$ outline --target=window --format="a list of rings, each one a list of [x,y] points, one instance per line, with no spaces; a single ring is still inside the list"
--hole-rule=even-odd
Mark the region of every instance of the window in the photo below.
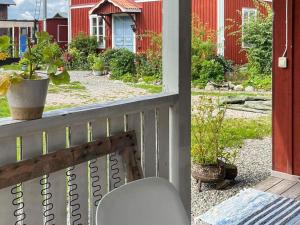
[[[90,18],[90,35],[96,37],[99,44],[99,48],[105,48],[105,23],[102,17],[95,15],[91,15]]]
[[[244,36],[244,29],[248,22],[249,24],[250,20],[257,17],[257,9],[251,8],[243,8],[242,11],[242,36]],[[250,46],[250,44],[243,41],[242,43],[242,47],[245,48],[249,48]]]

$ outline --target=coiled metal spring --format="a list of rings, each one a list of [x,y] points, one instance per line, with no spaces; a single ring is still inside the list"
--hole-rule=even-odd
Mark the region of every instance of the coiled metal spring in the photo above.
[[[112,181],[112,186],[114,189],[120,187],[117,185],[121,183],[121,179],[119,174],[120,172],[119,168],[118,167],[118,162],[119,164],[117,157],[117,153],[112,153],[109,158],[110,162],[111,176],[112,180],[111,183]]]
[[[80,205],[79,203],[75,203],[79,200],[79,194],[76,192],[78,188],[78,186],[75,182],[76,178],[76,174],[71,171],[74,171],[75,167],[74,166],[67,169],[66,174],[66,175],[68,179],[68,188],[69,202],[71,209],[71,215],[74,219],[72,223],[72,225],[82,225],[82,224],[78,222],[81,220],[82,216],[80,212]]]
[[[24,196],[22,189],[22,184],[18,184],[11,188],[11,193],[14,197],[13,201],[12,199],[12,204],[17,207],[16,208],[14,211],[14,216],[15,216],[17,220],[16,219],[15,225],[21,225],[19,224],[27,225],[23,223],[26,217],[24,210],[25,205],[23,201],[23,194]]]
[[[50,192],[51,184],[49,181],[49,175],[44,175],[40,180],[40,184],[42,187],[41,191],[41,195],[43,198],[42,205],[44,208],[43,212],[44,220],[44,224],[46,225],[50,224],[50,222],[52,225],[55,223],[51,223],[55,219],[55,215],[50,211],[54,208],[53,203],[49,202],[52,198],[52,193]]]
[[[94,206],[97,207],[99,202],[102,198],[103,197],[101,193],[102,185],[101,187],[100,180],[100,176],[98,174],[99,169],[97,165],[96,166],[97,159],[93,159],[95,160],[91,160],[89,164],[90,172],[91,182],[93,190],[92,193],[93,193],[94,201]]]

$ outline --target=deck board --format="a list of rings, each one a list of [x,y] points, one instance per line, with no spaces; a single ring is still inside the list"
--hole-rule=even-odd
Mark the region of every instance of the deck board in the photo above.
[[[283,180],[277,184],[269,189],[267,191],[271,193],[281,195],[288,190],[297,184],[297,182],[295,181]]]
[[[286,191],[282,194],[284,197],[293,198],[300,198],[300,183],[298,183]]]
[[[268,178],[257,185],[256,184],[255,189],[263,191],[267,191],[269,189],[273,187],[282,181],[284,179],[282,179],[275,177],[270,177]]]
[[[268,192],[279,195],[289,198],[295,199],[300,201],[300,182],[288,180],[283,179],[275,177],[269,177],[269,178],[255,186],[254,188],[261,191]]]

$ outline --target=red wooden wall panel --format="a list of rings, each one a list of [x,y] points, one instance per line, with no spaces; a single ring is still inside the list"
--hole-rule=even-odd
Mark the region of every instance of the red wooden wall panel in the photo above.
[[[278,68],[278,57],[282,56],[285,49],[285,33],[286,29],[285,18],[285,1],[274,1],[273,5],[274,11],[274,31],[273,76],[273,170],[290,174],[300,176],[300,144],[299,140],[300,134],[300,78],[298,75],[300,67],[299,61],[300,53],[300,29],[299,24],[300,20],[300,16],[299,12],[300,8],[300,2],[297,0],[289,0],[288,35],[288,49],[287,53],[288,61],[288,69],[282,69]]]
[[[195,17],[197,18],[211,30],[217,31],[217,0],[192,0],[192,9],[193,17]]]
[[[150,38],[145,35],[146,33],[150,31],[159,34],[162,32],[162,1],[154,1],[156,2],[140,3],[140,4],[142,8],[142,13],[136,14],[137,30],[137,34],[136,32],[137,37],[136,44],[137,50],[138,52],[142,52],[146,51],[148,47],[150,47],[151,42]]]
[[[72,31],[72,38],[76,37],[78,34],[83,33],[87,35],[89,35],[89,12],[90,8],[82,8],[80,9],[72,9],[71,11],[71,15],[72,23],[71,21]]]
[[[232,26],[232,20],[238,22],[236,23],[240,24],[242,23],[241,16],[240,12],[241,12],[243,7],[255,8],[254,7],[253,0],[225,0],[225,27],[227,28],[231,26],[231,28],[229,29],[225,29],[225,58],[228,59],[232,60],[238,64],[245,64],[247,61],[246,55],[244,51],[242,51],[241,45],[240,36],[236,35],[229,35],[233,32],[238,30],[240,28],[237,26]]]
[[[293,21],[292,25],[293,37],[293,60],[294,58],[293,67],[293,79],[294,77],[293,86],[293,134],[293,171],[295,175],[300,175],[300,71],[300,26],[299,28],[300,20],[300,2],[293,0]]]
[[[96,4],[100,1],[98,0],[71,0],[71,5],[77,5],[92,4]]]

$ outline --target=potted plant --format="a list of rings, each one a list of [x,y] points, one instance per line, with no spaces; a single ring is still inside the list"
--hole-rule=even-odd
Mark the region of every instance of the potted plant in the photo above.
[[[93,61],[94,61],[92,66],[93,72],[93,73],[95,76],[99,76],[102,75],[102,74],[104,70],[104,62],[103,58],[99,56],[97,57],[95,56]]]
[[[192,175],[198,183],[199,191],[201,191],[201,183],[217,183],[225,180],[234,180],[237,175],[237,168],[234,164],[234,160],[236,159],[238,153],[238,149],[226,149],[221,143],[221,138],[226,109],[227,108],[221,108],[219,103],[208,97],[202,97],[200,100],[201,103],[195,110],[193,118],[193,136],[192,159],[193,163],[192,168]]]
[[[52,39],[47,32],[37,33],[37,44],[33,44],[30,39],[28,39],[27,50],[24,55],[24,56],[20,62],[21,65],[25,65],[25,71],[19,73],[15,72],[2,74],[0,77],[0,94],[4,95],[6,94],[11,113],[12,118],[18,120],[32,120],[41,118],[43,113],[48,87],[50,81],[57,85],[70,82],[70,77],[67,71],[58,72],[58,68],[63,66],[62,52],[60,48],[56,43],[52,42]],[[42,66],[46,67],[46,73],[39,72],[36,70]]]

